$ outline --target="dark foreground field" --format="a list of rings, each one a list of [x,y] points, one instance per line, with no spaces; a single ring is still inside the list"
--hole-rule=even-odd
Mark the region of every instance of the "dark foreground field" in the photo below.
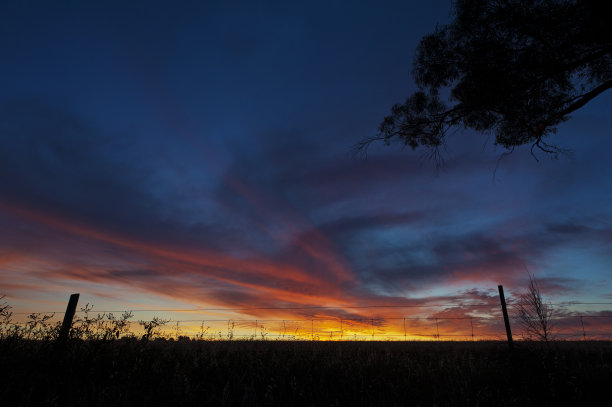
[[[287,406],[339,406],[348,405],[397,406],[496,405],[504,406],[595,405],[600,396],[607,398],[612,385],[612,342],[563,342],[545,346],[521,344],[511,354],[504,343],[485,342],[465,343],[321,342],[236,341],[228,342],[144,340],[128,339],[111,342],[79,341],[69,343],[62,349],[52,343],[20,340],[0,340],[0,404],[10,406],[115,406],[119,405],[142,406],[170,405],[185,406],[207,405],[232,406],[280,405]]]

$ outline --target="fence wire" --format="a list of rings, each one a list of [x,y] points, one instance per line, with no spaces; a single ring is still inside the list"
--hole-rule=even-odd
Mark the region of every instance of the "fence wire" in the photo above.
[[[169,338],[181,337],[214,340],[251,339],[316,340],[504,340],[505,334],[499,301],[484,303],[456,303],[346,306],[338,307],[320,306],[284,307],[189,308],[179,309],[174,308],[119,310],[94,310],[89,304],[76,311],[76,318],[73,324],[88,324],[92,328],[104,329],[121,315],[127,312],[132,316],[125,321],[126,332],[121,334],[138,336],[145,332],[147,325],[152,323],[157,336]],[[563,310],[563,314],[550,318],[554,326],[553,337],[560,339],[608,339],[612,337],[612,310],[592,311],[600,314],[568,312],[568,307],[583,306],[612,306],[612,302],[583,302],[569,301],[549,304]],[[297,318],[276,318],[212,317],[206,314],[201,317],[181,318],[176,316],[187,313],[198,314],[229,312],[253,313],[266,311],[285,312],[295,312],[301,316]],[[53,319],[58,320],[66,311],[41,312],[11,312],[17,316],[28,316],[25,320],[13,322],[14,325],[32,329],[40,318],[53,315],[44,322],[49,325]],[[436,308],[444,311],[462,310],[465,314],[458,316],[447,316],[435,314],[415,316],[409,314],[417,309],[427,310]],[[376,311],[376,315],[371,317],[321,316],[316,314],[327,310],[329,314],[348,311]],[[512,316],[513,335],[520,338],[521,334],[519,320]],[[380,310],[393,310],[395,314],[384,315]],[[509,298],[509,307],[521,304]],[[161,317],[151,315],[155,313],[162,313]],[[402,309],[408,311],[402,316]]]

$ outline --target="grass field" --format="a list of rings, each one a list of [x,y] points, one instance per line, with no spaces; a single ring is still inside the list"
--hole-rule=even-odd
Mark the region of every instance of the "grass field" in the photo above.
[[[0,363],[1,369],[0,404],[10,406],[114,406],[121,405],[140,406],[173,405],[258,406],[272,405],[295,406],[413,406],[461,406],[494,405],[504,406],[595,405],[600,396],[607,397],[612,379],[612,342],[555,342],[549,347],[535,343],[518,343],[513,353],[503,342],[319,342],[251,341],[141,340],[130,338],[111,341],[73,340],[61,346],[53,341],[8,338],[0,341]]]

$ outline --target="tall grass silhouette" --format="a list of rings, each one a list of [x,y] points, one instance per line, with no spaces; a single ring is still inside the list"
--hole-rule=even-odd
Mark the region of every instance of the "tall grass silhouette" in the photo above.
[[[185,406],[217,405],[230,406],[285,405],[299,406],[324,405],[394,406],[419,405],[457,406],[490,405],[522,406],[527,405],[592,405],[607,394],[612,377],[612,343],[607,341],[553,342],[547,347],[535,342],[523,342],[511,353],[504,342],[490,341],[458,342],[338,342],[263,340],[237,340],[231,336],[232,325],[228,325],[228,340],[203,340],[182,336],[178,330],[168,339],[161,330],[165,320],[157,319],[138,322],[144,333],[136,335],[128,329],[132,314],[95,313],[87,304],[74,322],[68,342],[56,342],[59,323],[53,322],[51,314],[31,314],[24,324],[13,324],[11,308],[5,301],[0,304],[0,367],[3,379],[0,383],[0,399],[3,405],[36,406],[178,405]],[[201,324],[201,339],[208,338],[208,326]],[[263,325],[256,333],[266,339],[266,329]]]

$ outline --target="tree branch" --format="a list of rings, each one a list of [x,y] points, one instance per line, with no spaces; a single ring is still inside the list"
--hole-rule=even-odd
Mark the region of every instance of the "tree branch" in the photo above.
[[[579,97],[576,101],[570,104],[556,114],[554,114],[540,124],[537,128],[535,133],[536,141],[535,145],[541,149],[540,142],[546,128],[550,126],[570,113],[581,108],[600,94],[611,88],[612,88],[612,79],[605,82]]]
[[[554,119],[562,117],[574,111],[579,109],[585,105],[600,94],[609,89],[612,88],[612,80],[608,80],[590,91],[586,93],[579,99],[575,102],[571,104],[561,111],[557,115],[553,116]]]

